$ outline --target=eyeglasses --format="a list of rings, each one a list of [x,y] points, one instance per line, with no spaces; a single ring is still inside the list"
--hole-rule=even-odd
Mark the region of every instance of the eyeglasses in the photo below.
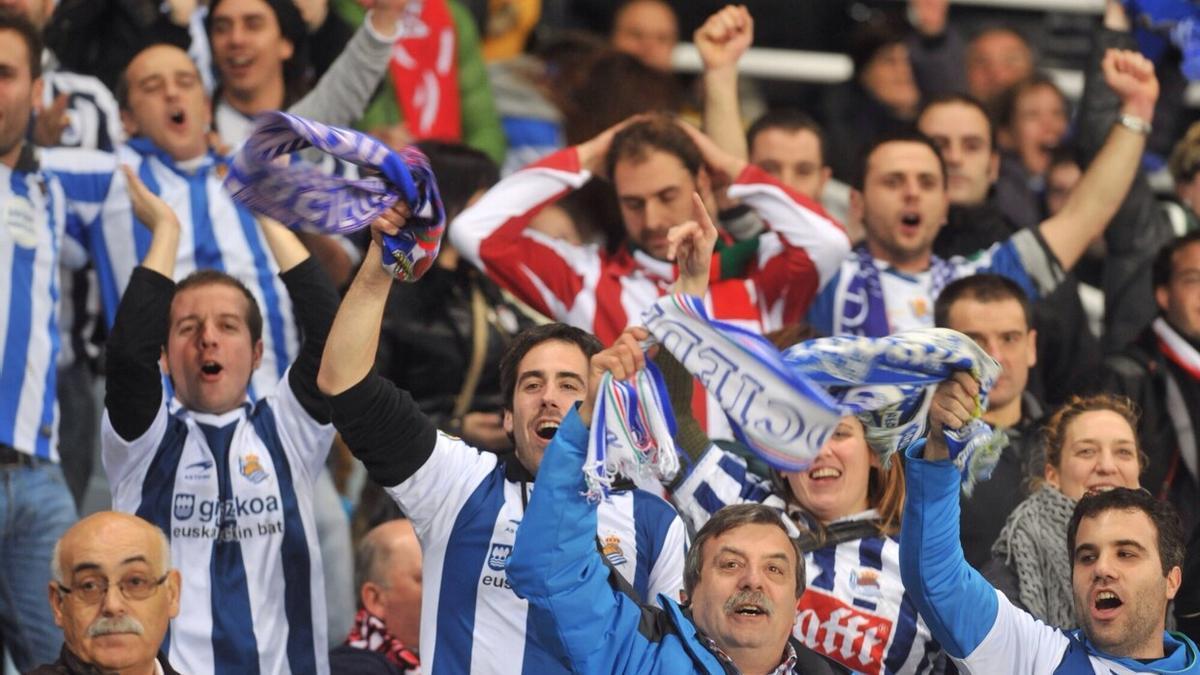
[[[123,597],[128,600],[145,600],[155,593],[157,589],[168,577],[169,571],[156,580],[142,574],[131,574],[121,579],[117,584]],[[77,598],[87,604],[92,605],[100,603],[106,596],[110,586],[110,581],[106,577],[87,578],[68,587],[58,582],[58,590],[65,594],[74,593]]]

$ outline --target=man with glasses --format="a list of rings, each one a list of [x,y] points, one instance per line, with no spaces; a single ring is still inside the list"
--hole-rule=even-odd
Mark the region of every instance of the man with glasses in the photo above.
[[[72,526],[56,544],[52,561],[53,578],[49,586],[49,599],[56,623],[63,630],[64,642],[58,661],[30,671],[30,675],[118,672],[129,675],[176,674],[159,650],[171,619],[179,613],[181,580],[179,571],[170,567],[170,546],[162,531],[139,517],[115,512],[99,512]]]

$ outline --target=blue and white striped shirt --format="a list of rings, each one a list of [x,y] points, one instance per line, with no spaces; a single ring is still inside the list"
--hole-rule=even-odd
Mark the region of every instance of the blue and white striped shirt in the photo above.
[[[56,361],[60,346],[58,321],[60,252],[63,245],[65,218],[63,189],[55,178],[40,171],[30,146],[26,145],[14,169],[0,164],[0,276],[0,370],[0,443],[40,458],[58,462],[57,438]]]
[[[494,454],[481,452],[455,438],[439,433],[431,457],[412,476],[387,490],[412,520],[423,549],[423,579],[420,654],[424,668],[433,673],[516,674],[566,672],[549,648],[535,643],[530,625],[538,619],[525,601],[512,591],[505,569],[532,485],[506,477],[506,464],[498,462]],[[647,602],[661,594],[678,599],[687,545],[686,528],[672,507],[659,497],[639,489],[614,493],[611,500],[599,503],[597,537],[602,554]]]
[[[179,217],[181,227],[179,251],[175,269],[177,281],[198,269],[217,269],[238,278],[255,296],[264,319],[262,363],[251,380],[251,399],[270,393],[297,354],[299,344],[291,301],[278,275],[278,269],[252,212],[235,203],[222,185],[226,159],[210,153],[191,162],[176,162],[146,139],[138,137],[113,154],[82,150],[58,149],[44,151],[45,165],[59,177],[67,198],[67,233],[85,243],[96,268],[106,323],[111,327],[120,300],[133,270],[145,256],[152,235],[134,216],[123,174],[116,170],[119,163],[132,166],[149,189],[163,198]]]

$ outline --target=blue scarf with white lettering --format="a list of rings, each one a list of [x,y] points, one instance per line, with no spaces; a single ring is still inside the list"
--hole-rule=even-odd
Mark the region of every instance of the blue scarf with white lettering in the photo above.
[[[929,407],[935,386],[961,369],[970,372],[981,384],[975,419],[961,429],[945,432],[951,454],[960,469],[966,493],[989,476],[1007,439],[978,418],[987,404],[987,394],[1000,373],[1000,366],[969,338],[952,330],[934,328],[905,331],[883,338],[836,337],[813,340],[793,346],[782,353],[760,335],[708,317],[701,299],[679,294],[661,297],[642,317],[647,330],[690,372],[697,377],[725,410],[739,439],[774,467],[784,471],[806,470],[842,417],[853,414],[863,422],[868,443],[885,462],[925,434]]]
[[[234,158],[224,184],[235,200],[292,228],[307,224],[327,233],[345,233],[368,227],[374,220],[402,199],[411,213],[399,234],[383,236],[391,261],[384,264],[397,280],[412,281],[418,279],[436,259],[445,227],[445,212],[428,159],[412,146],[396,152],[378,140],[357,131],[326,125],[284,112],[272,111],[257,116],[254,132]],[[293,153],[311,147],[376,173],[354,180],[328,174]]]
[[[871,337],[883,337],[891,334],[880,272],[865,245],[861,245],[852,253],[857,259],[857,271],[848,282],[835,307],[840,314],[834,318],[833,332],[838,335],[853,335]],[[930,298],[936,298],[944,287],[953,281],[955,267],[943,259],[933,255],[930,271],[932,275],[930,293]]]

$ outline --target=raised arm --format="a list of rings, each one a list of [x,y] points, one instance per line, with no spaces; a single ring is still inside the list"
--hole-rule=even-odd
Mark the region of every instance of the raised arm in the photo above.
[[[1105,82],[1120,98],[1120,112],[1128,122],[1113,125],[1103,146],[1090,164],[1062,210],[1039,226],[1046,243],[1065,269],[1073,268],[1092,240],[1101,235],[1123,201],[1137,173],[1145,146],[1146,131],[1133,129],[1140,124],[1149,125],[1159,90],[1152,63],[1140,54],[1130,51],[1110,50],[1105,54],[1102,64]]]
[[[946,428],[959,428],[972,419],[979,383],[962,371],[939,386],[930,407],[929,436],[907,450],[906,474],[907,490],[900,545],[900,564],[903,584],[931,632],[947,654],[971,672],[1050,673],[1057,664],[1068,639],[1012,605],[966,562],[959,537],[960,503],[960,472],[950,458],[942,431]]]
[[[139,438],[149,429],[161,406],[163,396],[159,359],[167,339],[169,312],[175,289],[173,278],[180,228],[178,219],[165,202],[151,192],[130,169],[121,167],[129,186],[128,190],[136,217],[152,232],[151,242],[141,266],[135,269],[117,310],[114,324],[106,348],[107,379],[105,397],[105,407],[112,427],[123,440],[130,441]]]
[[[308,94],[289,108],[288,112],[333,125],[347,126],[361,117],[380,80],[386,75],[393,42],[400,36],[396,26],[406,0],[376,0],[366,19],[347,44],[345,48]]]
[[[740,58],[753,42],[753,19],[744,5],[727,5],[712,15],[694,32],[693,41],[703,62],[704,106],[704,130],[717,145],[734,156],[746,159],[749,153],[739,106],[737,65]]]

